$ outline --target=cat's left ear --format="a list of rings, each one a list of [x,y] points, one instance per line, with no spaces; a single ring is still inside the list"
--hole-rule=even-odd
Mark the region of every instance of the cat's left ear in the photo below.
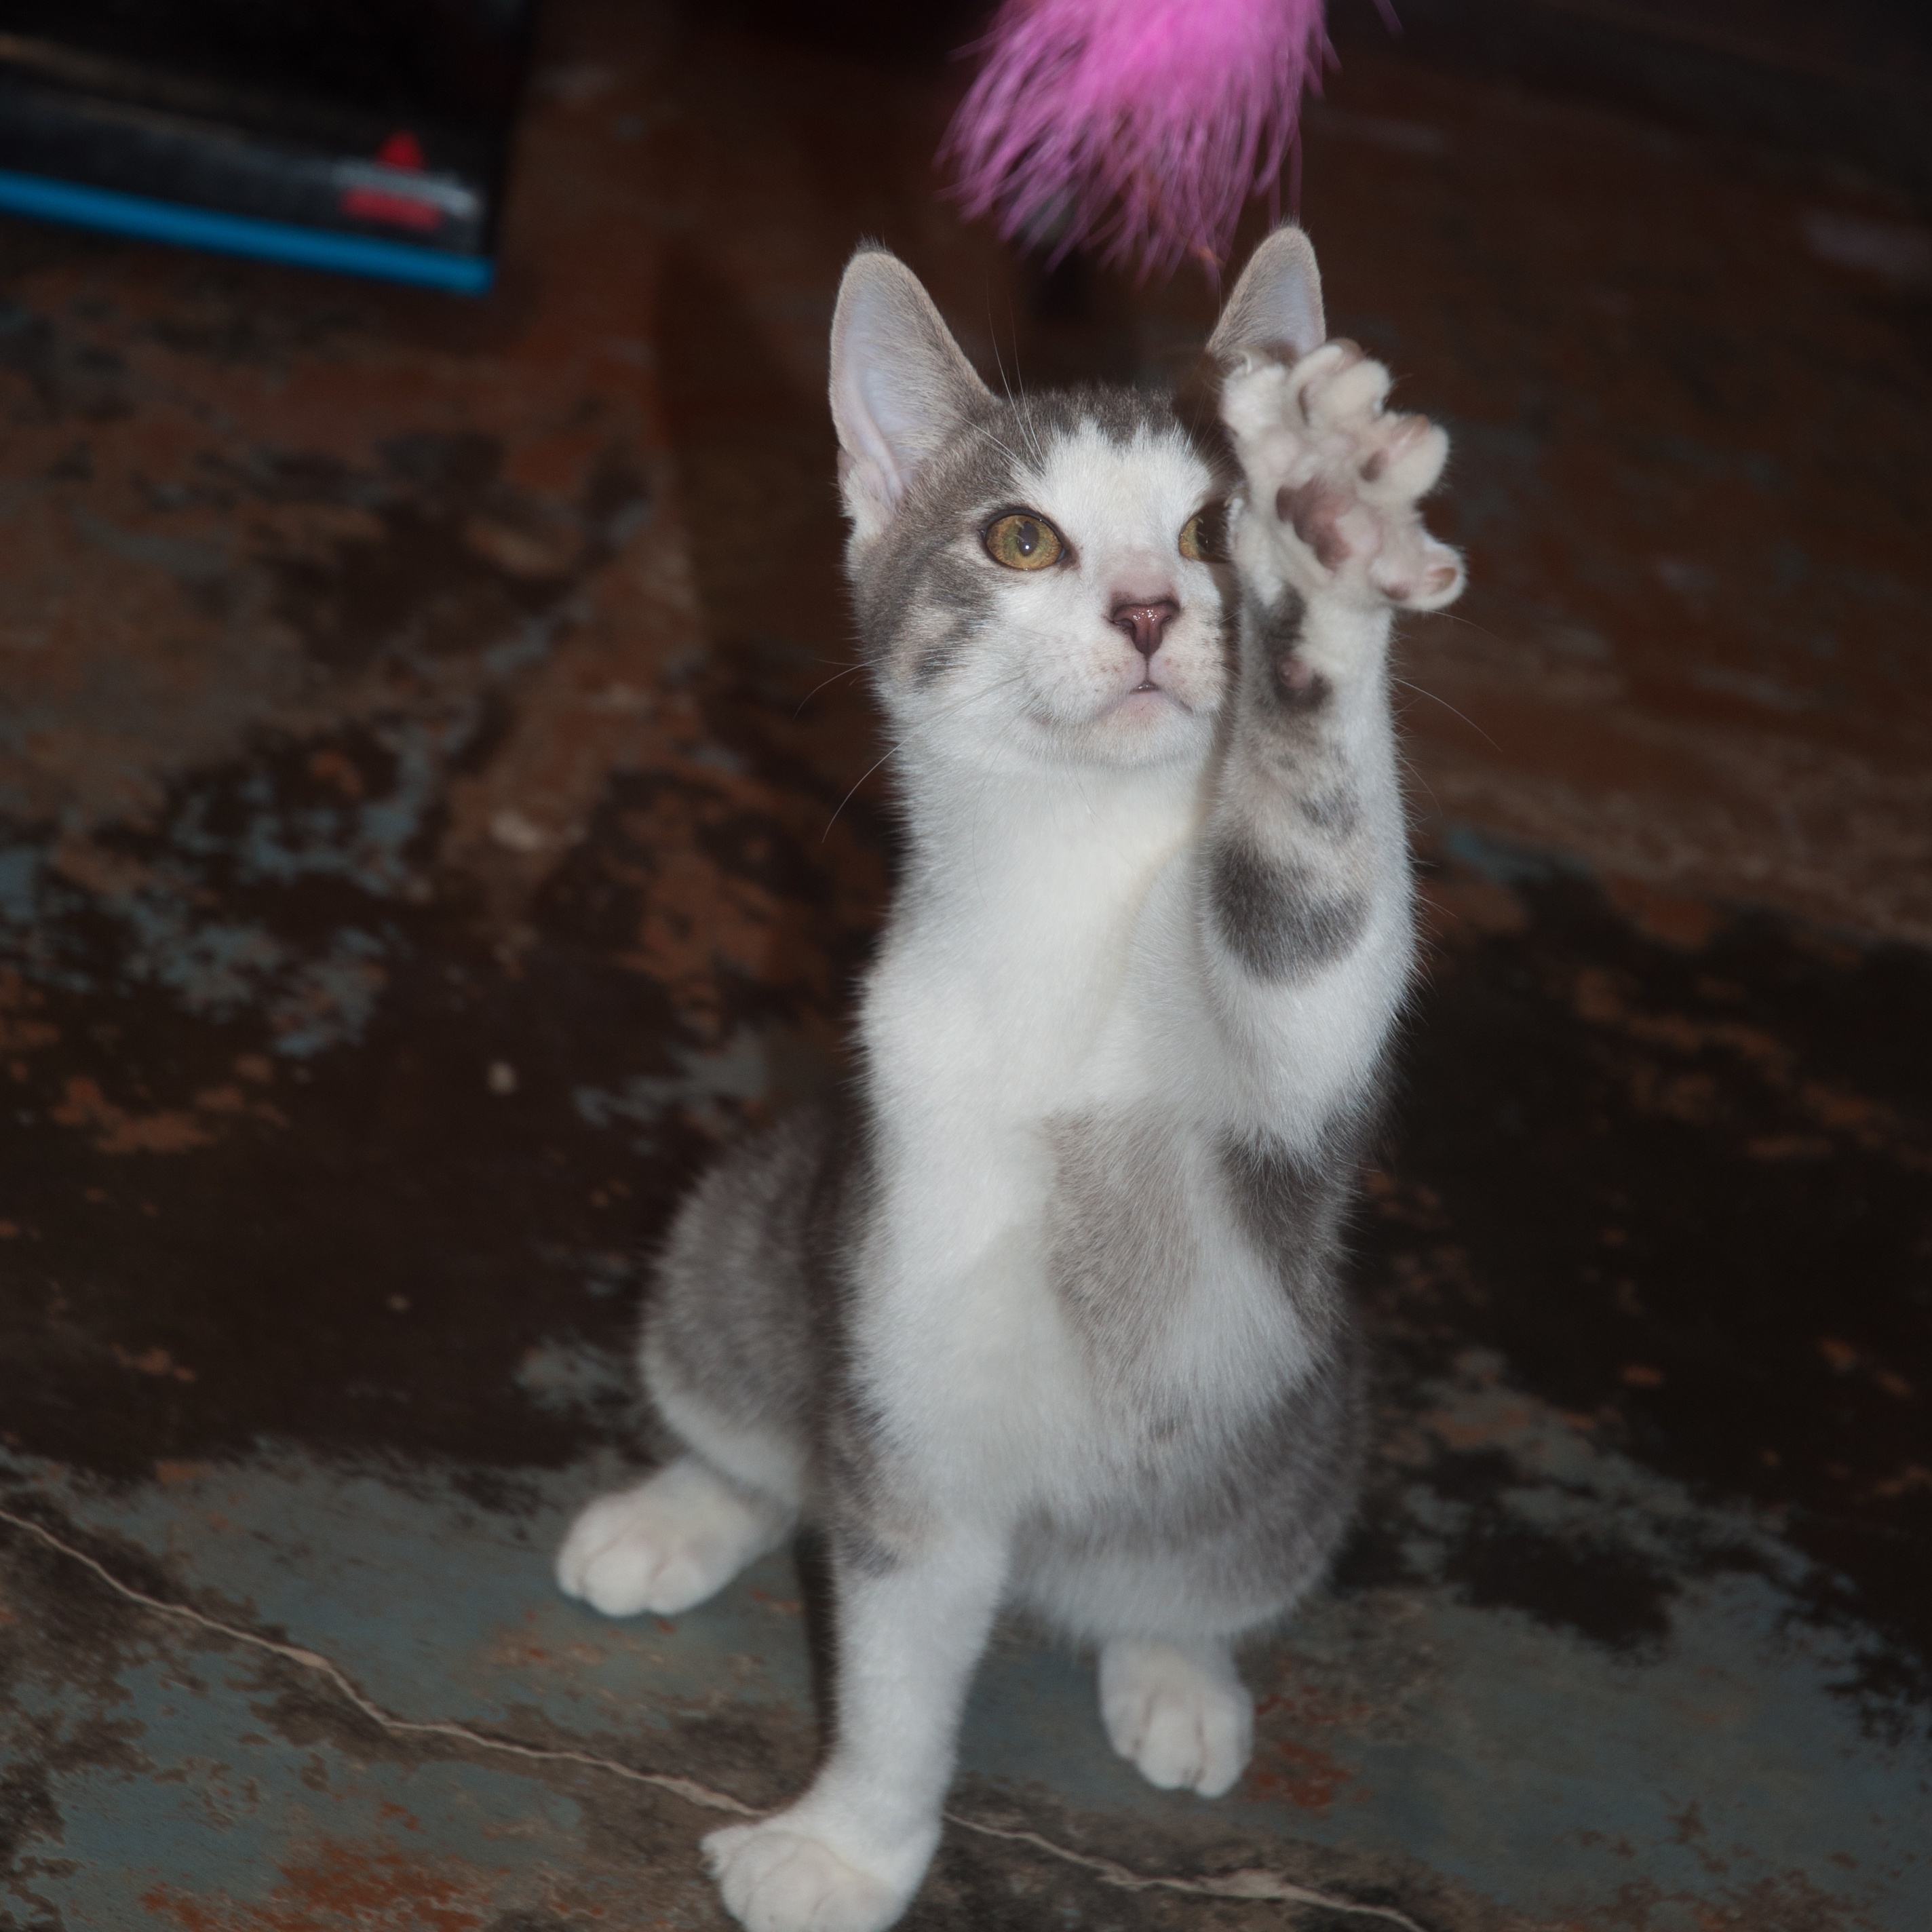
[[[891,521],[918,470],[951,442],[964,425],[992,405],[993,398],[958,346],[920,283],[898,258],[880,249],[866,249],[854,256],[842,280],[832,328],[830,400],[839,442],[841,486],[856,541],[862,544],[880,534]]]
[[[1318,272],[1312,244],[1304,230],[1286,225],[1267,237],[1252,256],[1231,296],[1208,346],[1226,370],[1250,359],[1270,357],[1293,363],[1324,343],[1327,334]]]

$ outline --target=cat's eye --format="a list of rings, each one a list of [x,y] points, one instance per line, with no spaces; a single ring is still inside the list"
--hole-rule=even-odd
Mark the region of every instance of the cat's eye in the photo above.
[[[1217,504],[1209,506],[1190,518],[1180,532],[1177,544],[1181,556],[1190,560],[1210,562],[1228,562],[1225,509]]]
[[[1013,512],[999,517],[986,530],[983,541],[987,554],[997,562],[1009,568],[1028,572],[1042,569],[1060,560],[1066,547],[1059,533],[1044,519],[1026,512]]]

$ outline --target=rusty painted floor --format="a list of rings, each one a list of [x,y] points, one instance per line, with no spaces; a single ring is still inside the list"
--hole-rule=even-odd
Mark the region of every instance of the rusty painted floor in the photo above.
[[[892,872],[889,812],[842,612],[820,361],[838,267],[858,235],[883,236],[926,274],[975,353],[1036,380],[1172,369],[1212,314],[1206,291],[1023,272],[934,197],[928,167],[958,73],[607,0],[565,0],[550,16],[496,296],[469,303],[0,224],[0,1928],[68,1932],[520,1932],[723,1926],[694,1850],[720,1814],[776,1802],[804,1779],[815,1737],[813,1555],[770,1558],[714,1605],[677,1620],[610,1624],[555,1594],[548,1560],[568,1514],[639,1455],[625,1352],[641,1254],[717,1138],[836,1071],[841,1010]],[[1457,439],[1444,526],[1472,555],[1470,596],[1408,634],[1409,742],[1436,947],[1358,1247],[1382,1362],[1372,1500],[1333,1586],[1250,1665],[1264,1713],[1252,1772],[1220,1804],[1155,1793],[1108,1753],[1084,1665],[1011,1630],[982,1673],[946,1844],[908,1927],[1330,1932],[1924,1932],[1932,1912],[1932,234],[1905,192],[1815,155],[1357,43],[1308,131],[1305,198],[1338,327],[1388,357]]]

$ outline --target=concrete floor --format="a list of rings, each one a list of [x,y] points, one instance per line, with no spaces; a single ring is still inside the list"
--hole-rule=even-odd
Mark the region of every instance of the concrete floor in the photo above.
[[[975,354],[1041,381],[1174,368],[1213,313],[1207,290],[1024,271],[936,200],[927,165],[960,80],[941,64],[609,0],[562,0],[549,19],[496,296],[472,304],[0,223],[0,1928],[295,1932],[722,1927],[694,1849],[704,1829],[796,1790],[814,1754],[818,1573],[808,1546],[683,1618],[609,1624],[554,1593],[548,1558],[569,1512],[640,1457],[625,1353],[643,1251],[718,1138],[826,1079],[892,868],[887,797],[844,617],[820,365],[837,269],[857,236],[883,236],[926,274]],[[1932,1922],[1932,1145],[1924,1016],[1932,998],[1931,241],[1906,192],[1808,151],[1357,41],[1307,133],[1304,214],[1322,250],[1335,326],[1386,356],[1457,439],[1442,525],[1472,556],[1465,604],[1408,634],[1408,742],[1434,944],[1398,1114],[1358,1232],[1382,1368],[1372,1497],[1333,1585],[1249,1663],[1263,1711],[1252,1771],[1219,1804],[1155,1793],[1108,1753],[1084,1664],[1007,1631],[976,1690],[947,1840],[908,1927],[1916,1932]]]

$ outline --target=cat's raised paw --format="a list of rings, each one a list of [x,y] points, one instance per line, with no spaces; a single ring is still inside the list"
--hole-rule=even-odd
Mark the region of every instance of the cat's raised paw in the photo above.
[[[1389,372],[1349,341],[1328,342],[1292,366],[1265,360],[1231,373],[1222,389],[1222,412],[1246,476],[1251,526],[1262,542],[1292,540],[1303,567],[1333,586],[1415,610],[1436,610],[1453,601],[1463,586],[1463,566],[1456,551],[1430,536],[1417,506],[1439,478],[1449,449],[1446,433],[1424,417],[1388,413]]]
[[[1252,1754],[1252,1699],[1223,1654],[1154,1642],[1115,1641],[1102,1648],[1100,1669],[1101,1711],[1109,1742],[1119,1755],[1132,1762],[1149,1782],[1163,1790],[1190,1789],[1206,1797],[1221,1796],[1236,1783]]]
[[[882,1932],[900,1916],[908,1900],[905,1888],[856,1868],[816,1837],[788,1828],[782,1819],[729,1827],[710,1834],[703,1842],[708,1864],[728,1910],[748,1932]]]
[[[560,1589],[608,1616],[674,1615],[704,1601],[753,1559],[781,1541],[790,1523],[784,1513],[743,1497],[695,1460],[686,1458],[670,1466],[635,1489],[605,1496],[589,1505],[574,1522],[559,1552],[555,1571]]]

